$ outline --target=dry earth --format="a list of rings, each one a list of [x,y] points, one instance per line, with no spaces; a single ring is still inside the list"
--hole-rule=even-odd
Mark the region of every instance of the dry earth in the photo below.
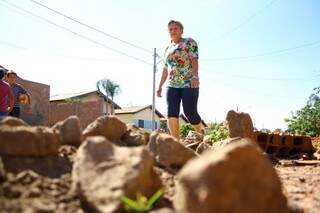
[[[33,168],[29,170],[21,165],[17,165],[17,169],[22,170],[15,174],[11,172],[7,172],[3,175],[0,174],[0,212],[90,212],[86,205],[81,202],[70,189],[71,185],[71,167],[76,149],[70,146],[62,146],[59,152],[59,156],[67,161],[60,161],[60,168],[64,171],[59,174],[57,171],[53,172],[48,171],[39,164],[38,170]],[[289,204],[293,212],[304,212],[313,213],[320,212],[320,164],[316,163],[312,165],[299,165],[292,159],[275,159],[274,166],[279,175],[283,185],[284,192],[288,199]],[[156,206],[157,208],[166,206],[172,208],[171,200],[174,190],[174,175],[167,172],[161,169],[157,169],[165,185],[165,197],[160,200]],[[320,142],[320,138],[314,139],[314,145],[319,147]]]

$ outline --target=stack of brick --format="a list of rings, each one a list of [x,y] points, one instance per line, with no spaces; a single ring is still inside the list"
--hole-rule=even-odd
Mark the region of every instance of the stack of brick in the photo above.
[[[312,144],[311,138],[306,136],[294,135],[280,133],[267,133],[253,130],[253,126],[251,118],[249,114],[241,112],[236,112],[232,110],[228,112],[225,123],[229,131],[229,136],[232,138],[238,137],[243,138],[250,138],[257,142],[263,151],[269,154],[274,154],[280,156],[288,156],[300,153],[306,153],[311,155],[316,151]]]
[[[293,155],[299,153],[306,153],[310,154],[314,153],[315,150],[312,144],[311,139],[310,137],[306,136],[294,135],[274,133],[267,133],[258,131],[254,131],[254,138],[255,140],[264,151],[269,154],[275,154],[281,156],[286,156]]]

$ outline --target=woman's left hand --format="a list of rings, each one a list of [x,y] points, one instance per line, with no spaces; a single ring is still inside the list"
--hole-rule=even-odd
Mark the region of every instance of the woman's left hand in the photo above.
[[[192,78],[191,81],[191,88],[198,88],[200,83],[198,78]]]

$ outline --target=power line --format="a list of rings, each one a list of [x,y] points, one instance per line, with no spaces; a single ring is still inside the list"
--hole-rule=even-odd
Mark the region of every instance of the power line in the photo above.
[[[244,79],[253,80],[258,80],[275,81],[311,81],[318,80],[315,78],[310,79],[302,78],[266,78],[253,76],[239,75],[228,74],[221,72],[214,71],[210,71],[210,72],[219,73],[227,77],[231,77]],[[205,68],[203,71],[209,71],[209,70]]]
[[[233,28],[225,33],[221,35],[216,39],[214,40],[218,41],[222,40],[226,38],[234,32],[238,30],[243,26],[252,20],[259,15],[265,10],[271,6],[276,2],[276,0],[272,0],[269,2],[263,7],[255,13],[250,16],[238,25]]]
[[[147,49],[132,43],[124,40],[98,29],[95,27],[89,25],[77,20],[76,19],[64,14],[63,13],[49,7],[39,2],[34,0],[29,0],[32,2],[55,13],[68,19],[79,24],[88,28],[104,35],[108,37],[119,41],[128,45],[144,51],[149,53],[153,53],[153,52]]]
[[[143,63],[150,65],[152,65],[152,64],[144,60],[128,54],[119,50],[112,48],[100,42],[94,40],[88,37],[78,33],[63,26],[57,24],[45,18],[22,8],[10,2],[10,3],[4,0],[2,0],[11,6],[25,12],[26,13],[30,15],[40,19],[58,28],[68,32],[90,42],[103,47],[104,48],[112,51],[125,56],[127,57]]]
[[[251,59],[268,56],[273,55],[280,54],[293,51],[299,49],[305,48],[307,47],[320,45],[320,40],[317,40],[317,41],[306,43],[292,47],[287,48],[263,53],[256,54],[254,55],[244,56],[232,57],[220,58],[202,59],[205,61],[225,61],[242,60]]]
[[[20,46],[10,43],[2,41],[0,41],[0,44],[2,44],[18,49],[27,50],[29,49],[21,46]]]
[[[308,98],[309,97],[295,96],[289,96],[276,94],[266,93],[259,91],[254,90],[246,87],[240,87],[242,88],[236,91],[239,93],[251,95],[257,95],[261,97],[265,97],[268,98],[268,97],[272,98],[283,99],[290,100],[294,99],[298,100],[304,100]],[[216,83],[221,85],[220,86],[229,88],[233,88],[234,86],[234,85],[223,82],[224,83],[218,82]]]
[[[51,53],[41,51],[37,50],[35,50],[25,47],[20,46],[4,41],[0,41],[0,44],[5,45],[10,47],[27,51],[36,51],[41,53],[41,54],[45,53],[44,54],[55,56],[66,58],[69,58],[79,60],[85,60],[100,61],[104,61],[109,62],[114,59],[102,58],[84,57],[80,56],[76,56],[66,55]]]
[[[209,70],[211,68],[204,67],[203,71],[208,71],[221,74],[224,76],[229,77],[239,78],[243,79],[256,80],[261,80],[280,81],[309,81],[318,80],[315,78],[311,79],[293,78],[263,78],[254,76],[238,75],[230,74],[222,72]],[[83,57],[79,56],[74,56],[58,54],[48,53],[44,53],[46,54],[61,57],[65,58],[69,58],[77,60],[86,60],[99,61],[103,61],[110,62],[110,59],[104,58]],[[20,46],[4,41],[0,41],[0,44],[4,44],[4,45],[18,49],[25,50],[25,51],[32,50],[32,49],[25,47],[18,45]],[[162,60],[158,62],[158,63],[162,62]],[[42,51],[41,54],[43,54]]]

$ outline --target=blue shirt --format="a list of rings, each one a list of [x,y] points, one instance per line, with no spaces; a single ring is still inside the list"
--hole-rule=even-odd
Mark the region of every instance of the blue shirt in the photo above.
[[[11,88],[14,95],[14,107],[20,107],[19,95],[20,96],[22,94],[27,94],[27,91],[19,84],[15,83]]]

